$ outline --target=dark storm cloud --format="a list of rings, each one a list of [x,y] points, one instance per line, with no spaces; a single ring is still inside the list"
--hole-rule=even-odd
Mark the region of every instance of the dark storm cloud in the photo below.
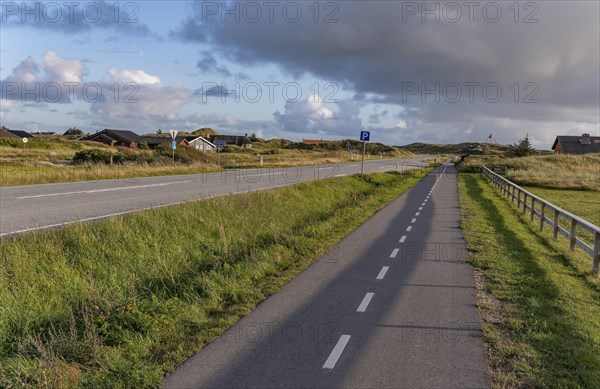
[[[274,19],[268,20],[265,9],[259,21],[250,20],[250,13],[244,11],[244,3],[239,3],[238,17],[213,8],[214,2],[194,3],[195,14],[183,23],[177,34],[184,41],[211,44],[216,51],[230,60],[249,65],[276,64],[285,72],[294,76],[311,74],[324,79],[349,85],[359,99],[375,98],[378,102],[395,104],[414,109],[406,112],[422,127],[444,122],[447,127],[466,128],[478,117],[487,117],[489,123],[509,131],[506,121],[554,121],[555,128],[561,122],[580,122],[597,127],[600,100],[599,53],[599,2],[520,2],[516,11],[513,2],[472,2],[469,8],[462,3],[355,1],[337,1],[334,22],[324,23],[324,8],[317,19],[305,2],[296,2],[303,10],[302,17],[293,22],[280,14],[285,2],[273,11]],[[235,11],[237,2],[230,2],[227,9]],[[485,133],[488,127],[474,130]],[[456,85],[461,89],[457,99]],[[502,97],[496,100],[497,89]]]
[[[231,73],[226,66],[219,64],[213,55],[209,52],[204,52],[200,55],[203,56],[197,62],[197,68],[204,73],[215,73],[225,77],[230,77]]]

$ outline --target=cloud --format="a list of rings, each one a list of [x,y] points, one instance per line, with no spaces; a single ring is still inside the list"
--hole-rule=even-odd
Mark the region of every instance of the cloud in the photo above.
[[[120,128],[130,128],[134,126],[139,129],[146,128],[167,127],[169,123],[180,122],[178,111],[192,99],[192,92],[181,85],[171,85],[163,84],[159,77],[147,73],[142,70],[134,70],[126,69],[118,70],[113,68],[108,73],[108,78],[99,82],[102,88],[104,98],[94,101],[90,107],[90,112],[96,115],[102,126],[112,126]],[[115,95],[115,84],[119,88],[119,93]]]
[[[55,112],[54,108],[47,108],[55,104],[66,104],[77,103],[76,108],[66,114],[77,119],[86,121],[85,125],[100,128],[110,127],[125,128],[148,128],[167,127],[169,123],[182,123],[178,111],[193,99],[192,91],[181,85],[172,85],[164,84],[159,77],[148,73],[140,69],[110,69],[104,79],[93,81],[85,80],[86,69],[82,60],[61,58],[55,51],[49,51],[43,55],[41,65],[29,57],[20,62],[6,78],[0,82],[2,93],[2,107],[0,111],[2,120],[17,120],[15,116],[9,118],[8,113],[18,106],[22,112],[30,108]],[[83,111],[80,104],[88,105],[89,111]],[[57,89],[61,95],[60,99],[55,98]],[[34,129],[39,129],[39,122]]]
[[[32,57],[28,57],[19,63],[5,79],[0,81],[1,97],[3,101],[9,100],[20,101],[24,103],[30,102],[41,103],[69,103],[74,95],[81,89],[85,67],[81,60],[60,58],[55,51],[51,50],[44,54],[40,66]]]
[[[223,65],[219,65],[215,57],[210,54],[211,53],[206,51],[202,53],[202,58],[197,62],[196,66],[201,72],[206,73],[215,73],[225,77],[231,77],[231,72],[227,68],[227,67]]]
[[[432,139],[477,140],[496,128],[510,144],[524,130],[519,126],[528,125],[532,139],[540,139],[539,147],[552,135],[579,132],[581,125],[597,129],[600,118],[600,73],[599,2],[537,2],[527,9],[521,2],[518,16],[509,7],[512,3],[494,3],[502,12],[500,21],[490,22],[492,13],[483,2],[473,9],[471,22],[468,8],[459,2],[463,16],[456,22],[448,21],[453,15],[443,13],[444,3],[398,2],[379,1],[365,2],[336,2],[335,23],[315,22],[311,10],[303,6],[303,17],[292,23],[281,17],[283,2],[275,12],[275,21],[250,22],[244,19],[208,15],[202,4],[193,5],[194,11],[176,33],[182,41],[211,46],[212,51],[232,61],[249,66],[278,65],[283,72],[294,76],[309,75],[346,85],[359,97],[376,96],[378,102],[401,106],[407,110],[404,117],[410,129]],[[287,129],[304,127],[337,133],[329,120],[302,119],[302,107],[286,107],[285,112],[276,114],[275,120]],[[423,12],[423,6],[440,7],[434,15]],[[498,87],[502,97],[494,102],[493,89]],[[408,3],[418,8],[413,15],[405,9]],[[478,83],[470,99],[469,83]],[[460,96],[456,102],[455,84],[461,87]],[[464,133],[466,127],[472,127],[471,135]],[[371,124],[376,125],[379,118],[375,115]],[[347,135],[356,130],[348,126]],[[391,142],[396,138],[389,133]]]
[[[336,106],[337,110],[332,109],[324,106],[323,99],[316,95],[312,95],[306,100],[298,102],[287,101],[283,112],[277,111],[272,115],[275,120],[280,126],[282,130],[288,133],[297,134],[319,134],[327,136],[343,136],[349,133],[356,133],[363,127],[362,122],[359,117],[360,109],[362,103],[352,100],[340,100]]]
[[[45,31],[60,32],[68,34],[88,32],[97,29],[107,29],[131,36],[143,37],[152,35],[148,26],[139,22],[139,6],[137,2],[128,2],[124,4],[102,0],[81,2],[44,2],[40,1],[18,2],[3,2],[0,15],[3,27],[26,28],[32,28]]]
[[[112,81],[123,83],[131,82],[131,83],[148,85],[155,84],[160,84],[160,78],[156,76],[153,76],[141,70],[132,70],[124,69],[119,72],[116,68],[112,68],[109,72],[109,75]]]

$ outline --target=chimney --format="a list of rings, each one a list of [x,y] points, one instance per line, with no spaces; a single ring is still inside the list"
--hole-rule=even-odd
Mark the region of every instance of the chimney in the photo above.
[[[591,144],[590,134],[588,133],[584,133],[581,135],[580,142],[582,144]]]

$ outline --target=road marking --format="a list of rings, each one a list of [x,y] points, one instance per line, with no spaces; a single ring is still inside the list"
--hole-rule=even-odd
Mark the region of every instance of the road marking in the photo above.
[[[411,221],[411,223],[415,223],[417,219],[415,218],[414,217]]]
[[[223,194],[203,196],[200,198],[194,198],[187,200],[136,209],[119,212],[97,216],[48,225],[40,226],[18,230],[4,233],[0,233],[0,237],[11,236],[34,231],[61,227],[78,223],[82,223],[106,219],[113,217],[130,215],[135,213],[179,205],[196,201],[207,200],[228,195],[228,192]],[[230,192],[229,194],[258,192],[282,187],[289,186],[289,184],[281,184],[267,187],[241,191],[235,192]]]
[[[389,266],[383,266],[376,278],[378,280],[382,280],[385,276],[388,270],[389,270]]]
[[[407,232],[412,230],[412,226],[408,226],[406,230]]]
[[[390,255],[390,258],[395,258],[397,255],[399,251],[399,249],[397,248],[395,248]]]
[[[145,188],[165,186],[176,184],[190,183],[194,181],[178,181],[174,182],[155,184],[141,185],[125,187],[110,188],[102,189],[91,190],[79,191],[66,192],[46,194],[38,195],[26,196],[18,197],[19,200],[25,199],[29,199],[47,197],[51,197],[67,195],[78,194],[85,194],[106,192],[124,190]]]
[[[419,207],[419,211],[422,211],[423,207],[421,207],[423,206]]]
[[[400,243],[404,243],[405,239],[406,241],[407,236],[405,235],[406,236],[402,236],[399,241]]]
[[[364,297],[362,301],[357,309],[357,312],[365,312],[370,302],[374,295],[374,293],[368,292]]]
[[[334,348],[325,362],[322,368],[325,369],[333,369],[349,341],[351,337],[350,335],[341,335],[340,338]]]
[[[421,205],[421,207],[425,206],[425,202],[424,201]]]
[[[349,175],[347,174],[339,174],[337,175],[333,176],[335,177],[341,177]]]
[[[420,212],[416,212],[415,216],[419,216],[420,214]]]

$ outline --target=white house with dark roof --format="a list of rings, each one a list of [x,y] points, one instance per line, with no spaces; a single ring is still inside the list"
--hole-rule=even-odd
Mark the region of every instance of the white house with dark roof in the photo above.
[[[216,146],[211,142],[203,137],[199,136],[197,137],[190,137],[187,139],[189,145],[199,151],[206,152],[216,152]]]

